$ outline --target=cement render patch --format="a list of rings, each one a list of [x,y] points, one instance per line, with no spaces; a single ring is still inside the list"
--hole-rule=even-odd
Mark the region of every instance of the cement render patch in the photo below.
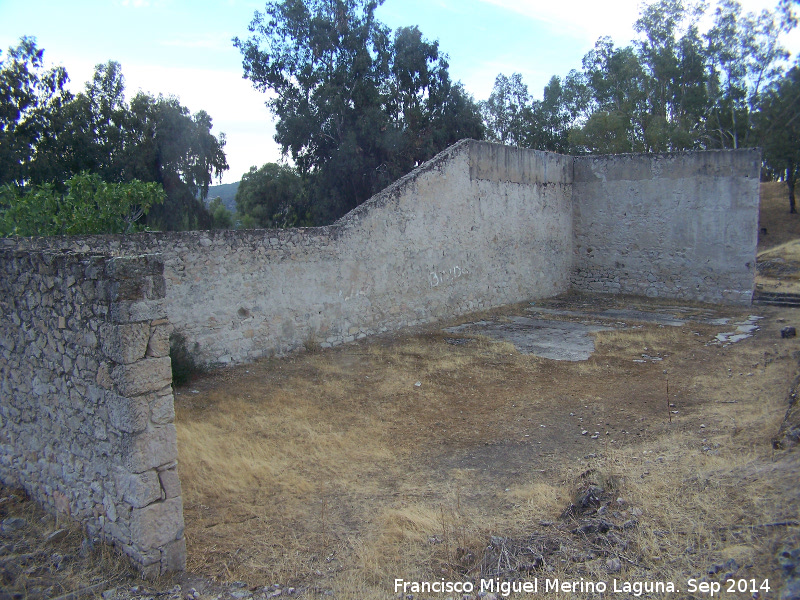
[[[632,309],[606,309],[595,312],[590,310],[585,311],[558,309],[543,307],[530,307],[527,311],[556,317],[579,318],[579,322],[546,318],[517,316],[501,320],[479,321],[446,328],[442,331],[453,334],[484,335],[498,341],[510,342],[521,353],[554,360],[574,362],[588,360],[596,348],[591,333],[630,327],[629,323],[643,322],[672,327],[683,326],[689,322],[720,326],[729,324],[731,319],[717,316],[713,311],[707,310],[699,314],[692,307],[674,307],[668,312],[654,312]],[[751,316],[747,321],[733,323],[737,328],[735,332],[721,333],[709,343],[734,343],[750,337],[758,328],[754,323],[762,317]],[[643,359],[634,362],[660,361],[662,358],[643,355]],[[453,340],[449,343],[457,344],[462,340]]]
[[[532,354],[544,358],[573,362],[587,360],[595,350],[594,340],[589,333],[612,329],[614,327],[528,317],[513,317],[506,321],[481,321],[448,328],[443,331],[450,333],[471,333],[488,336],[495,339],[512,343],[521,353]]]
[[[684,326],[688,321],[711,325],[726,325],[730,322],[729,318],[715,316],[713,312],[707,311],[704,315],[688,314],[681,314],[695,310],[689,307],[677,307],[669,312],[651,312],[632,309],[607,309],[596,313],[554,309],[542,307],[532,307],[526,310],[531,312],[559,316],[565,316],[585,318],[616,319],[623,321],[638,321],[670,326]]]

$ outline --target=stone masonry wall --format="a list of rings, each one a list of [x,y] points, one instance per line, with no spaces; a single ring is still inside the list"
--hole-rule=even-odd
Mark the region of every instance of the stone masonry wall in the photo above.
[[[154,252],[164,257],[166,287],[166,310],[170,323],[187,338],[188,346],[203,363],[222,364],[247,362],[269,354],[284,354],[312,340],[326,347],[373,334],[506,304],[551,296],[568,290],[572,239],[572,157],[469,141],[456,144],[330,226],[309,229],[156,233],[116,236],[37,238],[5,242],[18,248],[59,249],[127,255]]]
[[[371,335],[502,305],[552,296],[570,289],[741,303],[750,303],[754,278],[760,154],[750,150],[647,156],[570,157],[467,140],[454,145],[328,227],[282,230],[216,231],[0,240],[0,480],[21,485],[39,502],[82,521],[89,531],[121,547],[149,576],[185,566],[185,548],[168,341],[173,326],[186,337],[190,349],[202,363],[223,364],[246,362],[266,355],[286,353],[312,341],[326,347]]]
[[[168,340],[171,327],[165,317],[163,263],[154,255],[117,258],[88,254],[28,252],[0,250],[0,478],[4,483],[23,487],[31,496],[54,512],[65,513],[85,525],[88,532],[120,547],[148,575],[185,568],[181,488],[177,470],[177,452]]]
[[[578,290],[688,299],[699,301],[751,304],[755,272],[761,156],[758,150],[731,150],[653,155],[586,156],[574,158],[574,234],[572,284]]]

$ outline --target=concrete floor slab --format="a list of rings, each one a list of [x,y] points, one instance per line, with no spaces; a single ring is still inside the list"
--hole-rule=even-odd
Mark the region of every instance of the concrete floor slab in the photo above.
[[[593,332],[614,329],[609,326],[527,317],[513,317],[506,321],[483,321],[447,328],[443,331],[452,333],[485,335],[498,340],[512,343],[521,353],[534,355],[555,360],[570,361],[578,361],[587,360],[595,349],[594,340],[589,334]]]

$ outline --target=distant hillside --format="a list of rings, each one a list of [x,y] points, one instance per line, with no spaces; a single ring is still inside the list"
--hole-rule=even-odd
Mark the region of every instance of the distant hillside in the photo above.
[[[226,208],[232,212],[236,211],[235,197],[240,182],[210,186],[206,202],[208,205],[215,197],[220,197]]]

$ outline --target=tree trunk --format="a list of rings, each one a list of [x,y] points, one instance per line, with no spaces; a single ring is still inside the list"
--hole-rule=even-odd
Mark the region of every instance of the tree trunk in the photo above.
[[[786,176],[786,181],[789,192],[790,214],[795,214],[797,213],[795,201],[795,181],[796,183],[795,173],[796,167],[792,160],[788,161]]]

